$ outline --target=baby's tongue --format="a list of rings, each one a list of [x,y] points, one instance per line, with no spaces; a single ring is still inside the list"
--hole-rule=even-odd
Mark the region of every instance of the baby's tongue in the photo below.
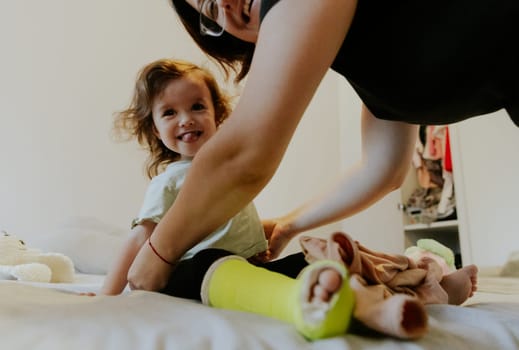
[[[182,141],[187,142],[189,142],[197,140],[198,138],[197,134],[194,132],[190,132],[185,134],[182,136]]]

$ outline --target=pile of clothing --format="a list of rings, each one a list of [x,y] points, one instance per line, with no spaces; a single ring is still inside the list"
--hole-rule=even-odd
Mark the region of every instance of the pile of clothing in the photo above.
[[[413,157],[413,165],[416,170],[417,179],[419,185],[413,192],[408,199],[404,210],[409,217],[411,223],[429,223],[440,220],[445,220],[456,219],[456,211],[451,153],[450,149],[449,130],[447,126],[426,126],[420,126],[420,136],[417,143]]]

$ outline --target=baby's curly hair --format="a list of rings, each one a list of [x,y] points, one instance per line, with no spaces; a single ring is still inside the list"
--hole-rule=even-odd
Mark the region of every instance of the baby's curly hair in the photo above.
[[[159,138],[155,135],[152,114],[152,105],[156,97],[160,95],[171,81],[185,77],[190,74],[199,74],[206,83],[210,93],[215,112],[215,120],[217,127],[230,115],[231,111],[230,97],[221,90],[212,74],[207,70],[192,63],[180,60],[166,59],[161,59],[148,64],[139,72],[136,82],[132,100],[128,108],[115,114],[114,131],[119,135],[127,135],[126,140],[136,138],[140,145],[149,151],[149,155],[145,168],[147,176],[151,178],[155,176],[169,164],[180,159],[180,154],[167,148]]]

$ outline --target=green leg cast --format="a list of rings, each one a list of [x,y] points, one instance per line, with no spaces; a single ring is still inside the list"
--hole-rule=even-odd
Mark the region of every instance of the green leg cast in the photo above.
[[[305,268],[297,279],[293,279],[281,274],[257,267],[238,256],[231,256],[220,259],[211,266],[204,279],[202,287],[202,301],[206,304],[214,307],[255,313],[274,318],[294,324],[299,332],[309,339],[317,339],[344,334],[348,328],[354,304],[354,295],[348,284],[347,272],[344,266],[332,261],[320,261],[312,264]],[[343,282],[339,291],[335,293],[329,302],[312,303],[308,301],[312,287],[316,282],[320,272],[327,268],[332,268],[341,274]]]

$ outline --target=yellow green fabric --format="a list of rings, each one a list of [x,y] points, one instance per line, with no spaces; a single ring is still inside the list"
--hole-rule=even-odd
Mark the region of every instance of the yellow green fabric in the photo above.
[[[216,263],[216,267],[209,271],[206,283],[208,304],[214,307],[255,313],[274,318],[294,324],[298,331],[309,339],[317,339],[344,334],[349,326],[354,303],[354,295],[349,286],[345,267],[333,261],[320,261],[305,268],[297,279],[293,279],[281,274],[257,267],[238,257],[232,258],[227,257]],[[312,310],[313,306],[309,306],[307,302],[310,289],[317,277],[319,272],[325,268],[333,268],[343,276],[343,283],[341,288],[332,298],[324,310]]]

